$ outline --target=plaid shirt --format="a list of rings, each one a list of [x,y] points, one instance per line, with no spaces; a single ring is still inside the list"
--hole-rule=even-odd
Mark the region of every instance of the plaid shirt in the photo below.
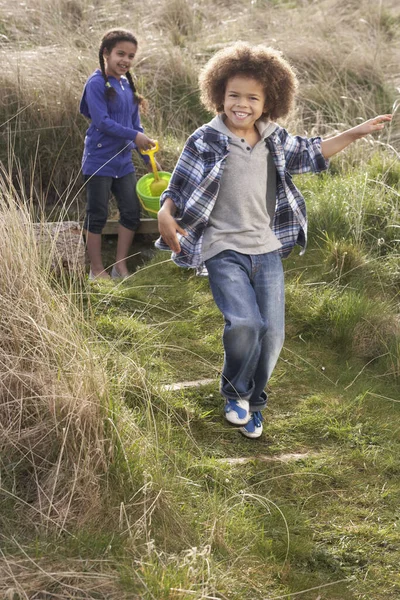
[[[172,259],[178,266],[199,268],[200,272],[203,266],[202,251],[203,234],[218,195],[219,185],[224,168],[225,160],[229,153],[229,137],[205,124],[189,137],[171,177],[168,188],[163,193],[160,200],[161,206],[167,197],[171,198],[177,209],[175,217],[181,219],[180,224],[187,232],[187,236],[178,235],[181,248],[180,253],[172,253]],[[328,168],[328,162],[321,153],[321,137],[308,138],[292,136],[284,129],[278,126],[265,141],[273,160],[277,171],[276,190],[276,205],[272,229],[282,245],[279,251],[286,258],[297,243],[305,250],[307,238],[307,222],[305,202],[303,197],[292,181],[291,175],[309,172],[320,172]],[[161,251],[170,249],[160,237],[155,244]]]

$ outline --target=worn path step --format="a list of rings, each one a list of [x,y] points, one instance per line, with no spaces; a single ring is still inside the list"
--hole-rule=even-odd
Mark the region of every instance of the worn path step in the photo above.
[[[168,391],[175,391],[187,388],[195,387],[199,387],[211,384],[217,381],[214,379],[202,379],[200,380],[180,382],[169,384],[162,385],[162,389]]]
[[[316,454],[311,452],[300,452],[296,453],[288,453],[274,456],[268,455],[257,455],[245,457],[227,457],[218,459],[215,461],[223,464],[236,465],[246,464],[247,463],[256,460],[263,462],[282,462],[287,463],[293,461],[299,461],[308,458],[312,458],[316,456]],[[199,379],[199,380],[180,382],[170,384],[166,384],[162,386],[165,391],[175,391],[187,388],[199,387],[211,384],[216,383],[216,379]]]
[[[302,453],[290,453],[272,456],[270,455],[257,455],[245,457],[225,458],[221,458],[216,460],[216,462],[232,465],[241,464],[245,464],[252,461],[257,460],[263,462],[283,462],[287,463],[293,461],[297,461],[309,458],[315,457],[317,455],[315,453],[306,452]]]

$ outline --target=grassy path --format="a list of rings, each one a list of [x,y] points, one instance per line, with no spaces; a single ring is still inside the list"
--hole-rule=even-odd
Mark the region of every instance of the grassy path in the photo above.
[[[287,598],[351,600],[395,600],[400,592],[398,532],[400,418],[397,383],[378,369],[342,352],[324,336],[298,334],[289,311],[286,344],[270,386],[270,398],[264,435],[259,441],[248,440],[223,421],[217,378],[222,359],[221,346],[222,320],[211,299],[207,281],[180,270],[159,255],[134,276],[134,282],[109,291],[109,302],[97,303],[95,292],[92,299],[100,333],[124,353],[137,352],[150,380],[151,408],[139,419],[140,425],[155,432],[164,473],[159,472],[160,462],[151,477],[159,490],[169,487],[175,509],[180,513],[180,526],[164,512],[153,519],[151,534],[180,558],[172,570],[168,559],[157,559],[157,580],[146,574],[148,584],[155,598],[205,598],[254,599]],[[190,574],[182,560],[188,546],[198,548]],[[126,403],[136,412],[144,400],[127,389]],[[285,267],[297,273],[296,259]],[[209,579],[203,572],[208,564]],[[204,585],[199,592],[199,576]]]

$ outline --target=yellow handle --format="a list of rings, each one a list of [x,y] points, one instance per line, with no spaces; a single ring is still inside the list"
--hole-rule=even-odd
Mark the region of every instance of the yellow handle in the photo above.
[[[141,154],[145,154],[149,155],[153,154],[159,150],[159,144],[157,140],[154,141],[154,146],[148,150],[140,150]]]
[[[157,182],[160,179],[159,176],[156,165],[154,157],[154,155],[159,149],[159,145],[158,141],[155,141],[155,144],[151,149],[147,150],[140,150],[141,154],[149,156],[154,178]]]

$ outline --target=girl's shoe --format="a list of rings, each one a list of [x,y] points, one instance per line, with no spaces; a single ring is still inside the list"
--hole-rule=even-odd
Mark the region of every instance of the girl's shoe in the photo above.
[[[95,275],[91,269],[88,276],[88,280],[94,282],[102,281],[106,281],[110,279],[110,278],[108,275],[104,277],[103,276]]]
[[[115,265],[112,268],[111,274],[111,278],[114,279],[118,279],[123,280],[130,276],[128,275],[130,274],[125,275],[121,275],[117,269]]]
[[[249,401],[241,399],[226,399],[224,410],[224,415],[226,420],[232,424],[237,425],[242,425],[246,424],[249,420],[250,416],[249,409]]]
[[[250,413],[250,419],[247,424],[239,428],[239,431],[246,437],[255,439],[261,436],[263,429],[262,420],[263,422],[263,417],[260,411]]]

